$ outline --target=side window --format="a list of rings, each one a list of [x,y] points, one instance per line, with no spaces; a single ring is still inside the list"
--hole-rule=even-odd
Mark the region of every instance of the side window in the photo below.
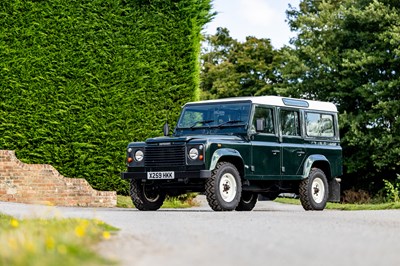
[[[281,131],[283,135],[290,136],[300,136],[299,112],[298,111],[286,110],[281,110],[280,113],[280,119]]]
[[[314,137],[334,137],[333,115],[326,114],[312,113],[307,112],[306,115],[306,132],[307,136]]]
[[[252,124],[252,128],[257,132],[263,133],[274,134],[275,132],[274,127],[273,112],[272,108],[263,107],[259,106],[256,106]]]

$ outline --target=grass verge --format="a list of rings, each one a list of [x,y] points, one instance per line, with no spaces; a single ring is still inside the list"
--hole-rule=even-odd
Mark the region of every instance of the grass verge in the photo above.
[[[179,197],[167,197],[167,198],[161,208],[188,208],[196,206],[198,206],[198,204],[194,199],[197,194],[195,193],[190,193]],[[135,208],[130,197],[128,196],[117,195],[117,207],[124,208]]]
[[[109,238],[117,229],[98,220],[74,219],[29,219],[19,220],[7,215],[0,214],[0,265],[26,266],[24,265],[37,266],[55,265],[59,266],[80,265],[116,265],[117,263],[101,257],[92,250],[93,245],[101,241]]]
[[[349,210],[347,211],[356,210],[377,210],[396,209],[400,209],[400,203],[398,202],[394,202],[390,203],[386,203],[368,204],[353,204],[331,203],[327,203],[326,209],[341,210]],[[288,204],[294,204],[299,205],[301,204],[299,199],[285,198],[278,198],[274,201],[276,202]]]

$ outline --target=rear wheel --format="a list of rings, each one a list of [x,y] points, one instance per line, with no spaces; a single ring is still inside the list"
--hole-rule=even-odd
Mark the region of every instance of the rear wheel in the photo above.
[[[236,206],[236,211],[251,211],[255,206],[257,201],[258,195],[257,193],[249,192],[242,192],[242,195],[239,203],[237,207]]]
[[[324,172],[318,168],[313,168],[310,172],[308,178],[301,181],[299,188],[299,192],[300,200],[302,205],[305,210],[323,210],[325,207],[327,202],[329,190],[328,185],[327,179]]]
[[[142,183],[141,180],[137,180],[131,179],[130,186],[130,195],[133,203],[137,209],[144,211],[154,210],[158,210],[162,206],[166,196],[166,194],[158,189],[154,186],[150,185],[146,185],[146,183]]]
[[[210,207],[215,211],[230,211],[234,210],[238,206],[241,195],[241,182],[240,175],[236,167],[232,164],[228,162],[220,162],[212,172],[212,176],[206,181],[205,189],[206,187],[206,196]]]

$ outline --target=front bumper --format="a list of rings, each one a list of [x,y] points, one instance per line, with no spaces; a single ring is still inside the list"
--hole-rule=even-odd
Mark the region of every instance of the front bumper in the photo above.
[[[180,179],[206,179],[211,177],[211,171],[209,170],[199,170],[197,171],[174,171],[175,175],[175,180]],[[147,179],[147,172],[125,172],[121,173],[121,178],[124,179]]]

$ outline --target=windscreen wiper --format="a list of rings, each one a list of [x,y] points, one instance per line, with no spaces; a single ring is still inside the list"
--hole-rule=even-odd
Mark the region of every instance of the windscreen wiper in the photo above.
[[[224,125],[230,124],[234,124],[239,123],[244,121],[241,120],[232,120],[228,121],[221,123],[218,125],[216,126],[219,128]]]

